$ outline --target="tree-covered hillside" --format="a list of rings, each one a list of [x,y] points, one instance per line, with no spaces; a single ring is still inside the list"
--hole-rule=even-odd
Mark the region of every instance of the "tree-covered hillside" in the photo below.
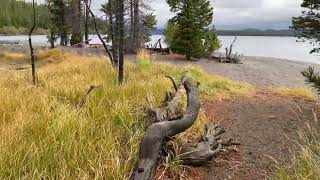
[[[13,34],[18,33],[25,33],[30,26],[31,26],[32,8],[32,4],[26,1],[18,0],[1,0],[0,3],[1,10],[0,11],[0,34],[3,33]],[[37,22],[37,28],[46,29],[48,29],[49,21],[49,16],[47,6],[45,5],[38,4],[37,6],[36,4]]]

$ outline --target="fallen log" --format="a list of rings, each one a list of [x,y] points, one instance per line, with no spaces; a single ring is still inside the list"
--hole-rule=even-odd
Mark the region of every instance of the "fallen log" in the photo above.
[[[139,159],[136,165],[136,167],[130,178],[132,180],[153,180],[158,163],[162,153],[163,148],[166,147],[166,143],[176,135],[185,131],[191,127],[195,122],[198,116],[200,109],[199,83],[195,82],[189,78],[183,78],[179,86],[175,81],[175,79],[169,76],[165,76],[170,79],[174,88],[174,92],[167,92],[166,97],[165,106],[158,108],[154,108],[149,98],[146,99],[149,104],[149,110],[154,116],[152,123],[146,130],[139,152]],[[239,145],[239,143],[234,142],[232,139],[227,141],[221,140],[221,136],[225,132],[223,128],[214,126],[208,123],[206,130],[206,134],[202,141],[194,146],[183,146],[179,156],[182,163],[186,165],[199,166],[206,164],[208,162],[226,146]],[[187,107],[184,113],[179,104],[185,91],[187,95]]]

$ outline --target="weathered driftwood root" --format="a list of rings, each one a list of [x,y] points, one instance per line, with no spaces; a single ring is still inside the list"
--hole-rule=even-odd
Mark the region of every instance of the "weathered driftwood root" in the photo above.
[[[166,97],[165,106],[158,108],[154,108],[149,98],[146,99],[149,104],[149,110],[154,116],[153,124],[147,128],[139,153],[139,158],[135,170],[130,178],[134,180],[152,180],[154,176],[158,161],[161,156],[162,151],[166,146],[167,141],[174,136],[187,130],[193,125],[197,118],[200,108],[199,92],[198,88],[199,84],[190,79],[184,78],[179,86],[171,76],[165,76],[170,79],[174,87],[174,93],[166,93]],[[186,146],[182,148],[179,157],[183,164],[187,165],[198,166],[204,165],[208,162],[226,146],[240,145],[232,140],[224,141],[220,138],[225,131],[222,127],[216,127],[211,124],[208,124],[206,130],[206,134],[201,142],[194,146]],[[186,90],[187,96],[187,107],[185,112],[183,114],[181,107],[181,101],[184,90]]]
[[[206,128],[206,134],[203,140],[195,145],[196,146],[191,146],[183,147],[181,151],[181,153],[179,157],[183,164],[188,165],[197,166],[201,166],[207,163],[220,152],[223,150],[223,147],[231,146],[236,145],[241,145],[237,142],[235,142],[231,139],[226,141],[221,140],[221,138],[222,134],[226,132],[225,131],[222,127],[216,127],[212,124],[208,124]]]
[[[161,150],[167,137],[172,137],[178,134],[183,132],[192,126],[196,120],[200,109],[199,92],[197,83],[190,79],[184,79],[182,84],[187,94],[187,107],[185,113],[179,118],[175,120],[171,119],[167,113],[162,114],[162,111],[158,109],[158,113],[161,115],[157,118],[156,122],[147,128],[143,141],[140,148],[139,155],[139,160],[136,168],[134,172],[131,177],[131,179],[138,180],[149,180],[153,179],[160,155]],[[177,92],[175,92],[170,101],[168,101],[167,106],[173,106],[170,108],[176,109],[176,105],[175,101],[181,92],[179,87]]]

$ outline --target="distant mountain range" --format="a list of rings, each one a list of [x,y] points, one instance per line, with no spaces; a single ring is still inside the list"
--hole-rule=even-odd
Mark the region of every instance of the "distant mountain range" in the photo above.
[[[218,34],[218,35],[225,36],[277,36],[286,37],[290,37],[294,36],[294,31],[290,30],[271,30],[273,29],[268,30],[250,29],[245,29],[243,30],[217,30]],[[163,35],[164,33],[164,29],[157,29],[151,34],[154,35]]]

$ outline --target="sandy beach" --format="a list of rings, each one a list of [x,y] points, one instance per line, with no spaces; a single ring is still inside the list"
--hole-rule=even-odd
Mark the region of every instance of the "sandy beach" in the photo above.
[[[248,56],[244,57],[243,64],[232,64],[220,63],[212,61],[205,59],[201,59],[200,61],[190,62],[183,61],[183,57],[175,55],[159,55],[154,58],[158,61],[163,61],[178,65],[185,64],[192,64],[196,65],[200,67],[207,72],[211,74],[216,74],[228,77],[232,79],[241,81],[245,81],[257,86],[264,87],[274,86],[279,87],[297,87],[306,86],[304,79],[300,72],[304,70],[308,67],[311,66],[315,67],[316,70],[320,71],[320,64],[315,64],[288,60],[268,57],[256,57]]]

